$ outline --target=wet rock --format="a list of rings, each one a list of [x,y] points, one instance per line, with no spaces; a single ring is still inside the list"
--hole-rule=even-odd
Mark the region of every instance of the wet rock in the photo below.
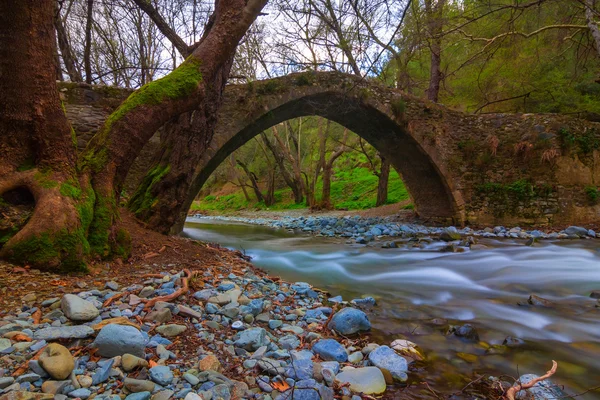
[[[588,230],[585,228],[577,226],[570,226],[564,230],[567,235],[573,236],[577,236],[581,238],[583,238],[588,236]]]
[[[338,333],[345,336],[354,334],[361,331],[367,331],[371,329],[371,325],[366,314],[362,311],[354,308],[344,308],[333,316],[327,327],[334,330]]]
[[[425,358],[421,349],[414,343],[407,340],[397,339],[391,343],[390,347],[398,353],[403,356],[411,358],[418,361],[422,360]]]
[[[460,234],[455,227],[450,227],[443,229],[443,230],[440,235],[440,239],[447,242],[458,240],[460,240],[461,236]]]
[[[554,384],[551,380],[545,380],[537,383],[531,388],[518,392],[516,399],[522,399],[531,398],[534,400],[563,399],[572,399],[572,397],[566,394],[559,386]],[[521,376],[519,380],[521,383],[526,384],[532,380],[540,376],[533,374],[527,374]],[[526,392],[529,397],[528,398],[525,394]]]
[[[144,356],[145,341],[144,337],[139,330],[134,327],[124,325],[110,324],[105,326],[101,329],[93,343],[93,347],[98,348],[98,354],[102,356],[111,358],[117,356],[126,354],[128,353],[140,357]]]
[[[346,362],[348,358],[348,355],[345,349],[340,343],[333,339],[324,339],[320,340],[313,345],[312,350],[317,354],[324,360],[329,361]]]
[[[408,369],[407,361],[402,357],[397,354],[394,350],[387,346],[381,346],[370,352],[368,356],[369,361],[375,366],[383,370],[389,371],[394,379],[394,380],[402,382],[406,381],[408,377],[406,373]]]
[[[41,367],[53,378],[59,380],[63,380],[70,376],[75,367],[74,359],[67,348],[57,343],[51,343],[43,350],[38,360]]]
[[[551,301],[543,298],[536,295],[530,295],[528,302],[531,305],[537,306],[550,307],[554,306],[554,303]]]
[[[599,299],[600,299],[600,290],[595,290],[590,293],[590,298]]]
[[[470,324],[465,324],[455,328],[454,331],[455,336],[456,336],[467,342],[479,342],[479,337],[478,333],[474,327]]]
[[[365,368],[346,369],[335,377],[335,380],[341,384],[349,384],[350,389],[354,391],[366,394],[378,394],[383,393],[386,389],[386,383],[383,374],[379,368],[375,367],[363,367]]]
[[[509,336],[503,341],[503,345],[509,347],[509,348],[524,347],[527,343],[522,339],[515,337]]]
[[[372,307],[376,305],[376,300],[372,297],[366,297],[358,299],[354,299],[350,302],[354,305],[361,307]]]
[[[89,301],[83,299],[77,295],[69,294],[65,294],[61,300],[61,309],[67,318],[74,321],[90,321],[96,318],[99,314],[99,310]]]

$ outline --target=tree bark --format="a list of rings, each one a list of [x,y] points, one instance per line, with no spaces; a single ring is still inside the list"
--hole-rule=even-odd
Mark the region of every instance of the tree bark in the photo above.
[[[0,1],[0,195],[16,190],[30,193],[35,200],[35,210],[28,222],[0,248],[0,257],[17,262],[25,260],[34,267],[78,270],[83,267],[83,259],[88,251],[85,235],[86,226],[83,222],[81,199],[86,196],[85,187],[77,180],[75,148],[68,121],[62,109],[55,80],[54,59],[56,38],[53,23],[54,1],[24,0],[16,2]]]
[[[106,121],[102,129],[92,139],[79,159],[68,122],[62,110],[54,74],[54,53],[53,0],[24,0],[16,2],[0,1],[0,134],[0,195],[14,189],[25,188],[35,197],[36,207],[31,218],[0,250],[0,257],[42,268],[78,269],[83,267],[86,255],[90,252],[105,257],[119,252],[118,245],[127,234],[116,230],[113,226],[118,219],[119,196],[123,182],[131,165],[145,144],[162,125],[181,114],[194,110],[208,117],[214,117],[211,101],[222,97],[222,87],[218,83],[241,38],[268,0],[218,0],[211,28],[190,57],[172,73],[143,87],[130,96]]]
[[[258,181],[256,175],[251,171],[248,168],[242,161],[238,160],[236,160],[237,164],[241,167],[247,176],[251,183],[251,186],[254,192],[258,202],[262,202],[266,204],[266,200],[261,191],[258,185]]]
[[[380,154],[379,154],[381,161],[381,168],[378,177],[377,197],[376,202],[377,207],[381,206],[387,203],[388,191],[389,180],[390,168],[390,164],[388,160]]]
[[[322,179],[323,183],[322,189],[321,208],[326,209],[331,209],[334,207],[331,203],[331,179],[333,172],[333,166],[335,162],[343,153],[345,149],[345,144],[347,139],[348,131],[345,127],[344,131],[344,135],[342,140],[342,144],[332,153],[330,157],[323,166],[323,175]]]

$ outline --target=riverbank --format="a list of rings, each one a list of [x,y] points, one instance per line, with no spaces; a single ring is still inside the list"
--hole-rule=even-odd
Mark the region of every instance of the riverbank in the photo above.
[[[0,263],[2,289],[0,331],[0,399],[13,398],[17,392],[46,393],[33,398],[92,398],[165,399],[169,398],[204,399],[331,399],[335,397],[356,400],[380,393],[386,398],[431,398],[427,388],[414,379],[418,371],[432,363],[416,344],[401,338],[384,343],[371,336],[369,318],[379,307],[372,298],[343,299],[338,296],[333,297],[303,282],[285,282],[258,269],[248,262],[243,254],[203,243],[176,237],[166,237],[144,230],[125,216],[125,221],[133,234],[133,257],[127,261],[95,264],[88,275],[61,276]],[[474,398],[500,397],[499,382],[505,390],[512,383],[473,376],[473,383],[456,394]],[[472,340],[474,330],[467,324],[455,327],[449,334],[460,340]]]
[[[600,237],[594,227],[571,226],[563,228],[550,228],[528,229],[517,227],[508,227],[500,226],[476,228],[469,227],[459,228],[451,226],[447,227],[429,226],[408,221],[416,219],[410,213],[378,216],[342,213],[338,211],[321,214],[313,214],[299,213],[295,214],[264,212],[251,215],[244,213],[223,216],[217,215],[190,214],[191,219],[209,219],[223,221],[239,222],[295,231],[299,231],[319,236],[346,238],[349,243],[367,244],[376,242],[385,247],[395,248],[407,240],[430,241],[434,239],[449,242],[461,241],[463,247],[469,247],[474,242],[468,238],[478,237],[489,239],[496,238],[525,239],[531,244],[539,240],[580,239],[595,239]]]

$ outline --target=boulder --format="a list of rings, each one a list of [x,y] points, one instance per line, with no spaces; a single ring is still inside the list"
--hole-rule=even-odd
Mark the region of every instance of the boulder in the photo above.
[[[43,350],[39,358],[39,365],[54,379],[63,380],[69,377],[75,366],[74,359],[67,348],[57,343],[51,343]]]
[[[98,355],[105,357],[110,358],[129,353],[138,357],[144,357],[145,339],[139,330],[131,326],[120,325],[116,324],[110,324],[103,327],[98,334],[92,345],[98,349]]]
[[[99,310],[94,305],[94,304],[73,294],[65,294],[61,300],[61,309],[67,318],[74,321],[90,321],[99,316]]]
[[[367,331],[371,329],[371,325],[366,314],[362,311],[351,307],[343,309],[334,315],[327,327],[334,330],[338,333],[345,336],[354,334],[361,331]]]

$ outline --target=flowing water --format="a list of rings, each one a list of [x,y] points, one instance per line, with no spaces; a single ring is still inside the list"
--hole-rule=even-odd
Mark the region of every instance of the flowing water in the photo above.
[[[534,247],[527,247],[521,240],[480,240],[488,248],[460,253],[441,253],[442,243],[432,243],[421,249],[406,245],[394,250],[345,244],[345,240],[309,236],[261,226],[204,219],[188,219],[183,235],[244,251],[251,256],[254,264],[288,281],[304,281],[348,300],[366,295],[376,297],[378,304],[369,315],[373,326],[372,340],[388,344],[396,338],[405,338],[418,344],[427,354],[427,362],[412,375],[413,385],[426,380],[434,389],[447,393],[456,392],[471,380],[474,373],[515,377],[525,373],[543,374],[551,365],[551,360],[557,360],[559,367],[553,381],[564,386],[568,393],[577,394],[600,385],[600,308],[596,307],[597,301],[588,297],[591,290],[600,290],[600,240],[545,241]],[[461,325],[466,323],[474,325],[479,333],[480,343],[466,343],[447,333],[448,325]],[[529,306],[526,301],[531,293],[554,302],[552,307]],[[525,345],[517,348],[499,347],[508,335],[525,340]],[[600,391],[589,391],[577,399],[600,399]]]

